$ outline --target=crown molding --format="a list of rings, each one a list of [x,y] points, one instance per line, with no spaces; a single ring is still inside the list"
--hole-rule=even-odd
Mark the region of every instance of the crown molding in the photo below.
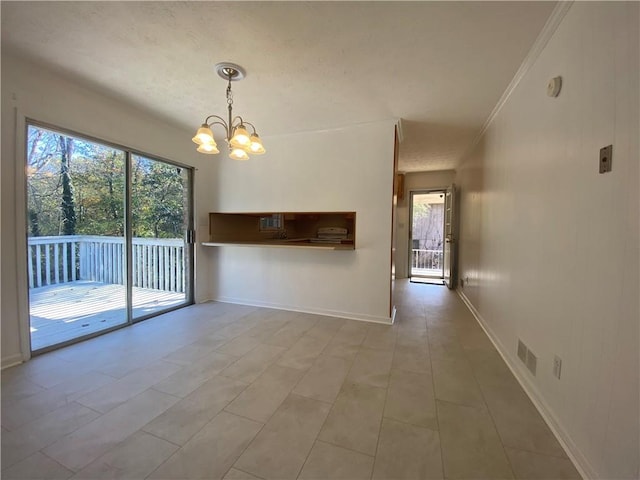
[[[403,124],[402,118],[398,118],[396,122],[396,126],[398,135],[398,143],[402,143],[404,141],[404,137]]]
[[[461,158],[463,164],[467,157],[473,150],[487,130],[524,77],[537,60],[554,34],[567,13],[573,4],[573,0],[558,2],[516,73],[493,109],[485,121],[482,127],[467,150]]]

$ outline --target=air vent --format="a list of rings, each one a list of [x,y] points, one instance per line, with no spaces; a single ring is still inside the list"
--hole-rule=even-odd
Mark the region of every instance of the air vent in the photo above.
[[[527,367],[534,376],[536,375],[537,357],[529,350],[528,349],[527,356],[526,365]]]
[[[527,348],[524,343],[520,340],[518,340],[517,354],[520,359],[523,363],[526,363],[527,352]]]
[[[528,348],[521,340],[518,340],[517,353],[519,359],[524,363],[531,373],[535,376],[536,374],[537,362],[537,358]]]

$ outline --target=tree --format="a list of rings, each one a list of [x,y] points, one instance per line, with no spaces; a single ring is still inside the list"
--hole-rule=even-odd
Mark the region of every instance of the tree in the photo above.
[[[73,186],[71,178],[70,164],[73,153],[74,139],[60,135],[58,137],[60,148],[60,175],[62,187],[61,210],[61,230],[64,235],[75,235],[76,231],[76,218],[73,194]]]
[[[418,240],[419,248],[430,250],[438,250],[442,248],[443,240],[442,236],[444,216],[444,203],[433,203],[427,199],[417,199],[413,206],[413,214],[412,235],[413,239]]]
[[[60,171],[58,151],[59,147],[58,135],[40,128],[30,126],[28,130],[27,184],[28,192],[28,211],[29,229],[32,236],[49,235],[60,235]]]
[[[79,219],[77,233],[82,234],[116,236],[123,236],[125,229],[124,206],[125,184],[125,154],[121,151],[97,145],[94,145],[90,152],[86,152],[86,156],[81,157],[75,162],[76,168],[74,175],[77,194],[77,204],[79,208]]]
[[[89,235],[124,236],[125,229],[126,152],[114,148],[29,125],[27,141],[28,215],[30,236],[50,236],[84,234]],[[131,199],[133,236],[165,238],[179,238],[183,235],[187,187],[184,169],[172,165],[132,154],[131,175],[132,192]]]
[[[184,228],[184,221],[186,185],[184,173],[181,168],[161,162],[134,155],[132,167],[132,203],[133,237],[178,238],[182,236]]]

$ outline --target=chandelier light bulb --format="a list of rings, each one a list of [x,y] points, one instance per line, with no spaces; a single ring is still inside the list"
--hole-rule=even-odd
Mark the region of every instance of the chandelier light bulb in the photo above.
[[[214,141],[214,143],[205,143],[200,145],[197,149],[198,152],[206,154],[219,154],[219,149],[218,151],[217,146]]]
[[[199,129],[197,130],[196,134],[192,139],[193,142],[199,145],[210,143],[214,143],[215,147],[215,143],[212,131],[206,123],[203,123]]]
[[[232,148],[229,157],[234,160],[238,160],[242,161],[250,159],[246,151],[241,148]]]
[[[239,126],[235,128],[233,136],[230,140],[231,147],[237,147],[244,148],[249,146],[251,142],[250,137],[244,125],[240,124]]]
[[[257,133],[255,133],[251,135],[250,140],[251,141],[249,149],[250,153],[257,155],[264,154],[266,150],[265,150],[260,138],[259,137]]]

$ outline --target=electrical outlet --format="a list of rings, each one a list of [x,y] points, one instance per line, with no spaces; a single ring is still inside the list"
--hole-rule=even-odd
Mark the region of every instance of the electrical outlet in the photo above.
[[[562,361],[557,355],[555,356],[554,357],[553,368],[553,372],[554,376],[560,379],[561,375]]]
[[[606,173],[612,171],[612,145],[610,145],[600,149],[599,162],[599,173]]]

